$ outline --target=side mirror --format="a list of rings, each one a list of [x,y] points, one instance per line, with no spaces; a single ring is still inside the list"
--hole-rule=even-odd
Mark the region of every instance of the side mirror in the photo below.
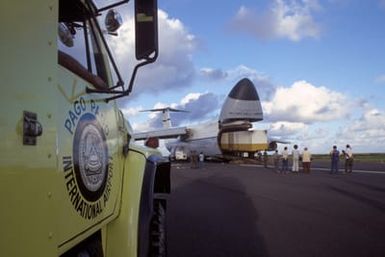
[[[135,29],[136,51],[136,59],[140,60],[144,59],[153,63],[156,59],[158,54],[158,25],[157,4],[157,0],[135,0]]]
[[[73,36],[69,28],[63,23],[59,23],[58,26],[58,32],[59,38],[62,43],[68,47],[73,47],[74,43]]]
[[[119,29],[123,22],[122,23],[122,19],[119,13],[113,9],[110,9],[107,13],[105,17],[105,26],[107,30],[109,33],[113,33],[117,31]]]
[[[100,93],[117,94],[113,96],[105,99],[106,102],[129,95],[131,93],[136,75],[139,68],[145,65],[155,62],[158,56],[158,17],[157,0],[135,0],[135,44],[136,42],[135,50],[136,58],[139,62],[134,67],[127,89],[124,89],[122,81],[120,78],[118,84],[114,88],[121,86],[123,90],[111,90],[112,88],[108,90],[95,90],[87,88],[87,93]],[[122,0],[121,2],[98,9],[98,12],[100,12],[129,1],[130,0]],[[113,24],[117,20],[114,13],[106,16],[112,16]],[[117,29],[119,27],[112,24],[111,30]],[[109,31],[110,22],[106,22],[106,26]],[[116,66],[113,62],[114,68]],[[113,31],[108,33],[114,33]]]

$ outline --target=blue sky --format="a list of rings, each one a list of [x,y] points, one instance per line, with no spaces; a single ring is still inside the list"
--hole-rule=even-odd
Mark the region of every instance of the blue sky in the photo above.
[[[385,0],[331,0],[319,1],[315,0],[227,1],[177,0],[159,0],[159,58],[157,62],[140,70],[133,95],[120,101],[119,105],[136,130],[148,130],[161,126],[158,116],[139,112],[144,109],[165,106],[189,108],[190,113],[186,117],[180,114],[171,115],[175,125],[187,125],[209,120],[215,120],[225,97],[238,80],[246,76],[253,81],[262,100],[265,121],[254,124],[256,128],[268,129],[270,135],[291,141],[318,153],[328,152],[334,143],[341,148],[349,142],[356,152],[384,152],[385,148],[385,25]],[[131,7],[120,10],[126,22],[120,30],[120,37],[111,39],[112,46],[127,82],[133,67],[132,15],[128,11]]]

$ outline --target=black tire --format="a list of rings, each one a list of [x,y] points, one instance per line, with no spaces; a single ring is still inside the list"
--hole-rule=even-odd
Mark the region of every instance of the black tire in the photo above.
[[[153,214],[151,221],[150,230],[150,257],[167,257],[167,240],[166,219],[166,215],[165,200],[158,199],[154,199]]]

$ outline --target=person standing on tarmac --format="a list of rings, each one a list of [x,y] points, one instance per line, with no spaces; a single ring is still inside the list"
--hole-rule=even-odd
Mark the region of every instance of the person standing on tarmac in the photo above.
[[[282,153],[282,166],[281,173],[283,173],[287,174],[288,170],[289,170],[288,165],[288,154],[289,156],[288,152],[287,147],[284,147],[284,149]]]
[[[330,174],[334,174],[333,173],[337,174],[339,170],[339,161],[340,153],[337,149],[337,147],[338,146],[334,145],[332,151],[330,152],[331,162],[331,169]]]
[[[263,154],[263,157],[264,167],[267,168],[268,158],[267,151],[265,150]]]
[[[347,144],[346,147],[345,151],[343,151],[343,152],[345,159],[345,173],[352,173],[353,159],[353,155],[352,150],[349,144]]]
[[[277,174],[279,171],[279,163],[280,157],[278,153],[278,150],[275,150],[275,154],[274,152],[273,157],[274,169]]]
[[[202,168],[203,166],[204,160],[204,156],[203,152],[200,152],[199,157],[199,167]]]
[[[192,153],[190,155],[191,163],[191,168],[195,168],[194,169],[198,168],[198,155],[196,151],[194,150],[190,152]]]
[[[302,158],[303,172],[307,174],[309,174],[311,170],[310,171],[311,165],[311,154],[307,147],[305,147],[303,152],[302,154]]]
[[[298,146],[296,145],[293,146],[294,150],[292,152],[292,161],[293,159],[292,172],[295,173],[299,173],[299,158],[300,154],[298,148]]]

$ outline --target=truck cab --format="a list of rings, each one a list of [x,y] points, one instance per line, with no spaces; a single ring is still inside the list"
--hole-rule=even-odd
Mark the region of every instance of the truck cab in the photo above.
[[[0,197],[3,205],[0,215],[1,238],[0,243],[1,256],[166,256],[165,224],[166,194],[170,192],[170,163],[156,150],[135,145],[131,140],[132,129],[117,106],[116,98],[128,97],[133,88],[135,75],[139,67],[154,62],[157,57],[157,12],[156,1],[135,0],[136,57],[138,62],[133,71],[131,80],[125,85],[106,38],[115,35],[122,21],[116,8],[129,1],[123,1],[101,5],[89,0],[42,0],[26,2],[17,0],[0,2],[0,21],[4,28],[0,49],[0,81],[1,85],[0,138]]]

